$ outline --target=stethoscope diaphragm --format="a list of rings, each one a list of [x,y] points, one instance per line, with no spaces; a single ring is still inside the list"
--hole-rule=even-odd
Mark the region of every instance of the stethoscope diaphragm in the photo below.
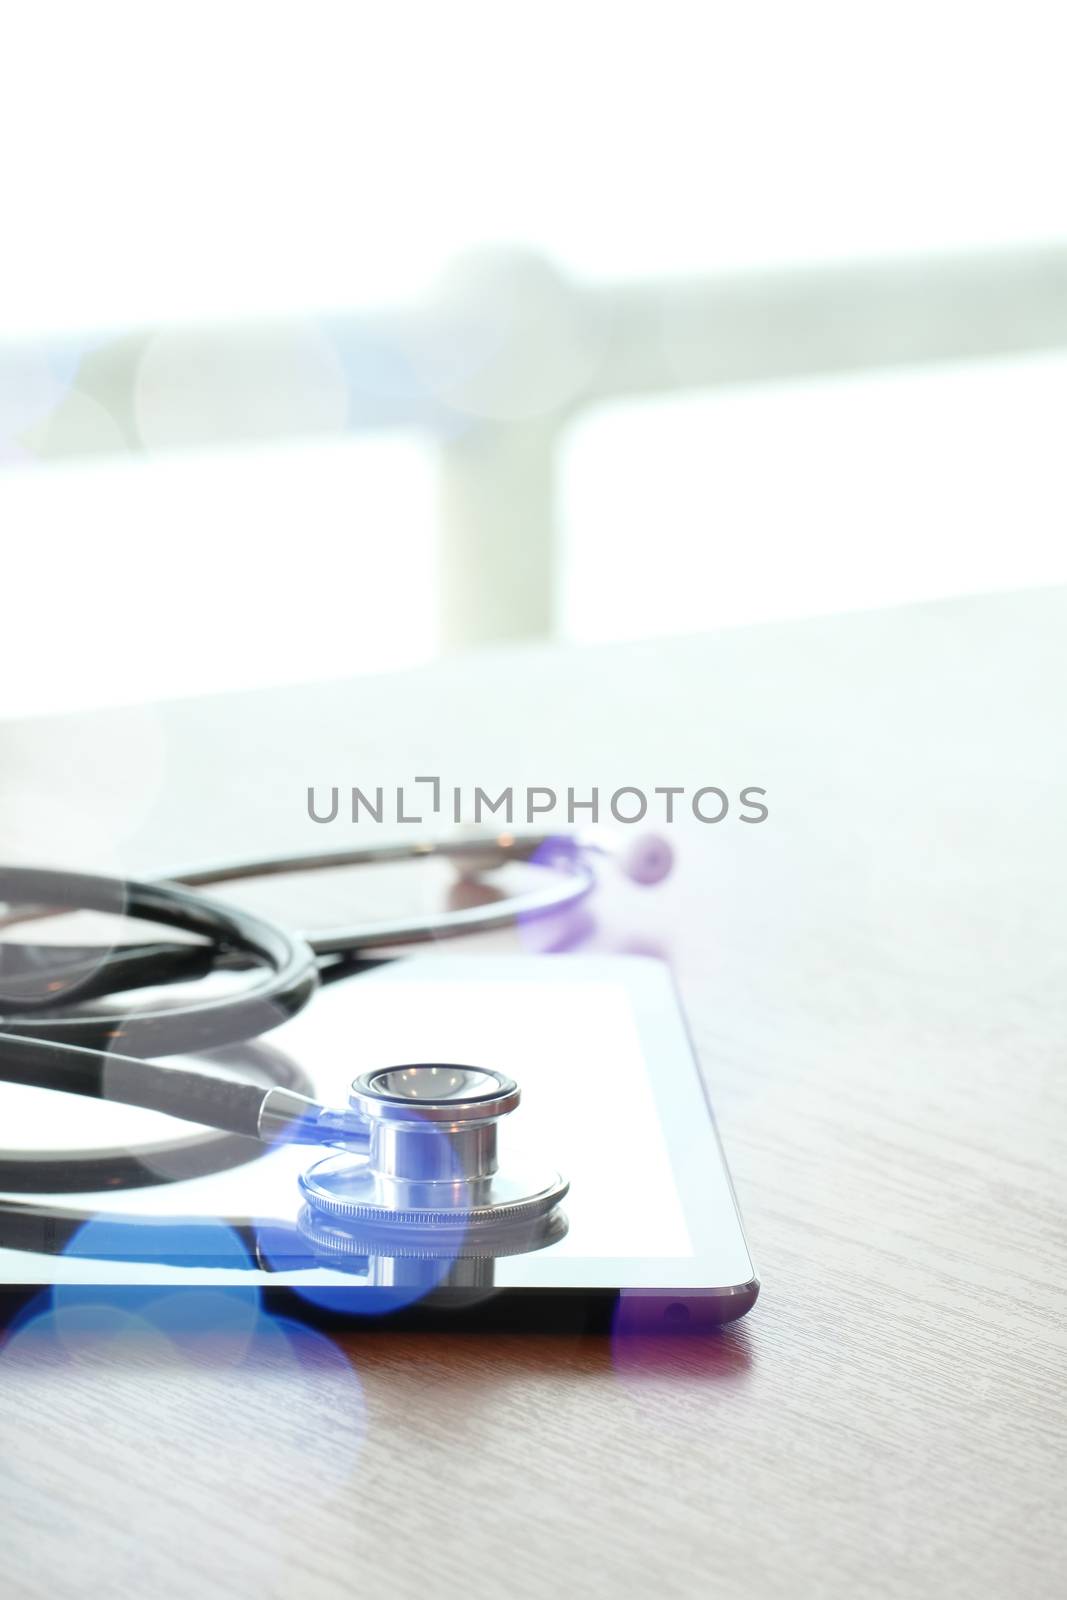
[[[520,1091],[514,1080],[494,1070],[451,1063],[418,1063],[379,1069],[359,1076],[351,1086],[350,1107],[366,1128],[365,1137],[314,1164],[299,1180],[310,1214],[347,1228],[401,1229],[452,1238],[485,1230],[531,1226],[554,1211],[568,1191],[568,1183],[557,1171],[499,1171],[497,1124],[519,1104]]]

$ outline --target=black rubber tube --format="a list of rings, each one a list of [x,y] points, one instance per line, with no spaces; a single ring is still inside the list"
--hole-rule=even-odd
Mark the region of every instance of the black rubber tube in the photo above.
[[[43,1040],[0,1034],[0,1075],[5,1081],[141,1107],[236,1134],[257,1137],[259,1111],[266,1091],[262,1086],[152,1063],[122,1055]]]
[[[78,984],[62,990],[57,1010],[23,1011],[25,996],[0,998],[0,1079],[140,1106],[241,1135],[256,1136],[263,1087],[152,1064],[141,1058],[216,1048],[254,1038],[286,1020],[302,1008],[319,984],[316,958],[304,940],[269,922],[176,886],[41,869],[0,867],[0,898],[8,903],[91,910],[152,921],[204,938],[223,956],[247,957],[268,971],[241,992],[159,1010],[147,1008],[121,1016],[71,1011]]]

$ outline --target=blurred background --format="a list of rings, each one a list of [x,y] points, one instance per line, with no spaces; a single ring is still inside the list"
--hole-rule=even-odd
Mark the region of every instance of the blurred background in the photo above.
[[[6,12],[0,134],[5,152],[0,267],[0,716],[17,716],[387,670],[507,640],[636,638],[1067,581],[1067,218],[1066,15],[1058,4],[844,3],[470,4],[33,3]]]

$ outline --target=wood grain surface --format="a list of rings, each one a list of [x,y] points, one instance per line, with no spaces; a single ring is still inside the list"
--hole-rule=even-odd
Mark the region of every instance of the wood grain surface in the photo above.
[[[432,672],[9,725],[0,730],[0,837],[6,859],[157,872],[215,857],[344,842],[352,830],[316,828],[303,813],[306,784],[397,783],[428,772],[465,785],[767,787],[771,815],[763,826],[676,824],[677,871],[653,892],[605,880],[586,947],[660,951],[677,970],[765,1287],[753,1314],[717,1337],[646,1344],[564,1336],[379,1335],[190,1339],[12,1337],[0,1358],[0,1570],[5,1593],[21,1596],[477,1596],[1054,1597],[1064,1594],[1067,1304],[1067,733],[1067,592],[1047,591],[724,633],[703,639],[587,650],[533,649],[449,662]],[[468,948],[510,948],[507,934]]]

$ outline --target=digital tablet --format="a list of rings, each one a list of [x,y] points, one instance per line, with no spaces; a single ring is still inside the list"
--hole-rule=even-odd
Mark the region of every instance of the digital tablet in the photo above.
[[[552,1168],[568,1185],[562,1204],[534,1230],[453,1230],[446,1243],[395,1229],[380,1237],[309,1209],[300,1177],[326,1153],[295,1144],[271,1148],[231,1139],[223,1170],[206,1170],[194,1129],[153,1113],[29,1089],[0,1085],[4,1145],[48,1156],[30,1166],[15,1192],[0,1195],[0,1281],[6,1313],[44,1296],[64,1305],[97,1300],[136,1305],[202,1304],[205,1319],[231,1296],[254,1296],[318,1318],[362,1319],[373,1324],[599,1324],[622,1317],[644,1326],[697,1327],[733,1320],[752,1308],[759,1286],[713,1116],[668,968],[644,957],[565,955],[480,958],[433,955],[391,960],[324,988],[309,1007],[267,1037],[318,1100],[343,1107],[355,1077],[387,1064],[434,1061],[472,1064],[506,1074],[521,1087],[520,1105],[498,1125],[500,1171]],[[98,1193],[76,1192],[78,1165],[90,1151],[99,1158],[91,1171],[114,1170]],[[231,1070],[255,1073],[255,1045]],[[175,1130],[194,1136],[175,1150]]]

